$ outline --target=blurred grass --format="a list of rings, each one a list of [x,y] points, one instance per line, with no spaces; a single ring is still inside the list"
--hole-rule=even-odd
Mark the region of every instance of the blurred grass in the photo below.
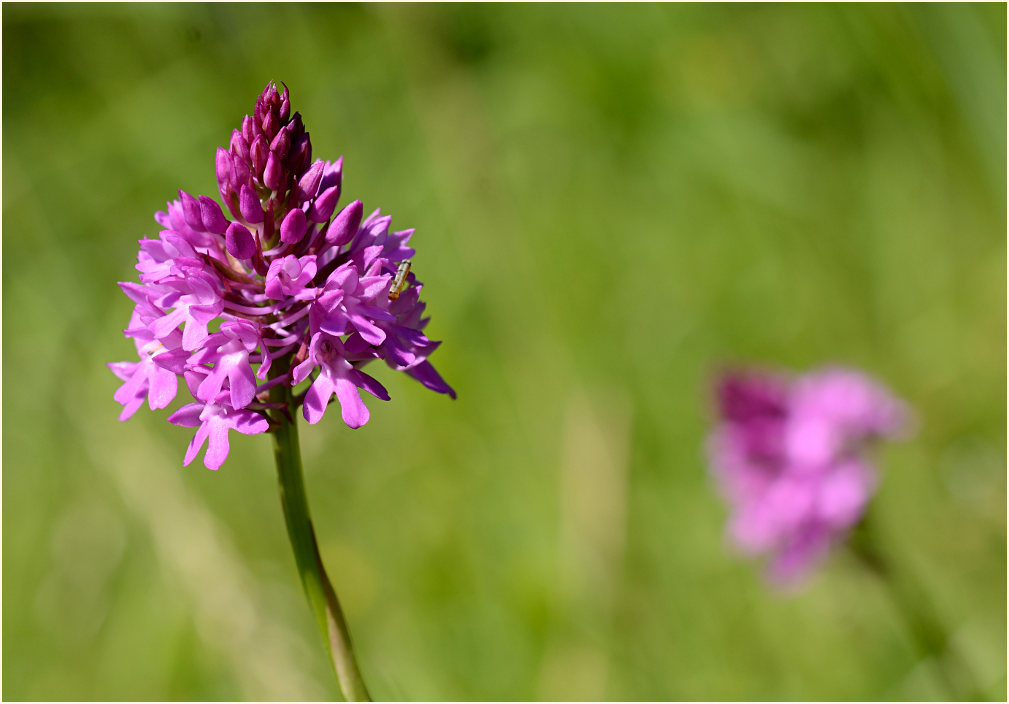
[[[308,699],[338,697],[297,583],[283,527],[266,438],[238,438],[222,471],[180,467],[189,433],[146,411],[120,426],[107,361],[130,358],[133,346],[120,335],[131,306],[114,281],[134,279],[135,239],[157,233],[151,215],[180,189],[214,195],[213,156],[268,80],[285,80],[323,158],[345,155],[345,193],[417,230],[415,269],[425,283],[433,338],[446,340],[433,361],[461,395],[456,403],[379,369],[394,402],[374,404],[370,425],[352,433],[333,418],[303,434],[307,479],[323,554],[340,591],[373,693],[386,699],[934,699],[948,696],[909,642],[876,585],[838,556],[795,598],[768,593],[755,566],[734,558],[723,543],[724,508],[712,491],[702,457],[709,378],[723,361],[753,361],[802,369],[830,361],[859,365],[882,377],[917,409],[921,426],[913,440],[881,451],[883,483],[874,508],[889,550],[931,590],[992,699],[1006,697],[1006,298],[1006,9],[1004,5],[684,6],[147,5],[3,5],[3,463],[3,687],[7,699]]]

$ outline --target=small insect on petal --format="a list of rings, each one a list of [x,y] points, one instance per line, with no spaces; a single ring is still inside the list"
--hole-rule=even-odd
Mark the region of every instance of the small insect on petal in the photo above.
[[[400,294],[406,287],[407,282],[406,278],[409,273],[411,266],[411,259],[406,259],[400,263],[388,295],[388,299],[392,301],[397,300]]]

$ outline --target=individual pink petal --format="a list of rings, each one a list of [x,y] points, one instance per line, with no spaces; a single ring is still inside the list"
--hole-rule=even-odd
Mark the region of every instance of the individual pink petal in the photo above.
[[[363,339],[373,345],[379,345],[385,340],[386,336],[385,332],[370,320],[363,316],[356,314],[351,314],[350,320],[360,334]]]
[[[242,409],[249,405],[255,397],[256,385],[253,371],[249,363],[247,354],[242,354],[241,360],[231,366],[228,375],[231,393],[231,402],[234,409]]]
[[[318,329],[330,335],[338,337],[346,334],[347,330],[346,326],[348,321],[347,317],[342,310],[335,310],[329,315],[322,319],[318,324]]]
[[[382,400],[388,401],[390,398],[388,392],[382,384],[369,375],[359,370],[350,370],[353,376],[353,380],[357,386],[367,391],[372,395]]]
[[[206,424],[202,424],[198,429],[191,441],[188,447],[184,460],[184,466],[188,466],[198,454],[207,438],[208,434],[208,429]]]
[[[304,381],[318,366],[318,363],[313,358],[309,357],[299,364],[295,366],[292,372],[292,387]]]
[[[406,370],[409,375],[414,378],[427,388],[437,392],[449,395],[451,399],[456,399],[457,395],[454,389],[446,383],[430,362],[424,361]]]
[[[177,394],[178,378],[176,374],[155,365],[151,370],[150,379],[150,388],[148,394],[149,407],[153,410],[161,409],[168,406]]]
[[[183,348],[188,351],[196,350],[208,335],[208,328],[206,323],[193,318],[190,318],[186,323],[183,333]]]
[[[219,469],[227,458],[230,448],[228,437],[228,427],[223,418],[217,417],[210,419],[205,427],[209,426],[209,443],[203,462],[208,469],[215,470]]]
[[[247,410],[241,410],[236,412],[232,427],[239,432],[247,435],[263,433],[269,431],[269,422],[261,414]]]
[[[324,415],[334,390],[334,385],[328,373],[322,372],[312,385],[305,396],[303,410],[304,417],[311,424],[318,423]]]
[[[198,399],[207,403],[211,403],[215,402],[223,387],[227,375],[227,371],[219,362],[201,382],[195,395]]]
[[[129,379],[132,375],[133,370],[136,366],[138,362],[119,362],[115,363],[107,363],[107,367],[119,378],[124,381]]]
[[[370,417],[370,413],[360,396],[357,386],[346,377],[338,377],[335,381],[335,392],[340,403],[344,422],[351,428],[358,428],[367,423]]]
[[[185,320],[186,316],[186,311],[182,309],[177,309],[155,321],[152,327],[153,335],[160,340],[172,334]],[[195,348],[189,347],[190,350]]]
[[[191,403],[182,407],[168,417],[168,421],[173,424],[184,427],[195,427],[201,425],[201,421],[200,416],[206,406],[202,403]]]
[[[115,400],[124,406],[119,416],[119,421],[124,421],[130,418],[143,404],[146,394],[144,388],[135,385],[131,387],[124,385],[118,390],[114,396]]]

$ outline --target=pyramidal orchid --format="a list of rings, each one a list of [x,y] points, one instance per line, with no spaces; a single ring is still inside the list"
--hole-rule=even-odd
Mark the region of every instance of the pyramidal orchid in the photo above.
[[[193,397],[169,416],[170,423],[195,430],[183,460],[187,466],[202,453],[205,467],[219,470],[229,455],[231,431],[247,435],[272,433],[286,521],[301,576],[347,699],[366,699],[368,695],[354,658],[342,613],[319,556],[305,498],[297,439],[296,415],[317,425],[335,402],[344,423],[354,429],[367,424],[370,415],[361,393],[388,401],[387,389],[364,368],[376,359],[436,392],[456,396],[427,359],[439,344],[426,338],[421,285],[409,268],[411,230],[390,232],[390,218],[377,210],[367,215],[359,199],[338,208],[343,186],[342,161],[313,160],[311,140],[299,113],[292,112],[289,91],[271,83],[261,92],[254,109],[232,133],[228,148],[217,149],[215,167],[220,200],[183,191],[154,217],[162,228],[156,238],[141,239],[136,267],[139,281],[119,284],[135,306],[124,336],[133,340],[139,360],[108,365],[123,382],[113,397],[124,407],[119,420],[128,420],[145,401],[152,410],[169,407],[181,387]]]

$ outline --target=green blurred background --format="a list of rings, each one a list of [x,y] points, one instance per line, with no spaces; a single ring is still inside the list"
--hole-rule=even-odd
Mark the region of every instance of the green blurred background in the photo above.
[[[454,403],[385,368],[375,369],[394,401],[370,402],[372,422],[353,433],[334,415],[302,434],[308,487],[322,552],[341,595],[373,694],[382,699],[948,699],[933,662],[920,658],[879,583],[839,552],[796,595],[775,594],[724,542],[725,507],[713,491],[701,448],[711,420],[709,383],[722,362],[752,362],[804,370],[830,361],[855,365],[881,377],[918,411],[918,433],[877,453],[884,480],[873,506],[882,548],[927,590],[990,698],[1006,697],[1006,5],[819,6],[3,5],[3,692],[6,699],[315,699],[339,697],[298,583],[284,529],[267,437],[237,437],[221,472],[181,464],[191,433],[144,409],[122,425],[107,362],[132,358],[133,344],[121,336],[132,306],[114,282],[135,279],[136,239],[157,234],[152,216],[179,189],[217,196],[212,159],[269,79],[286,81],[322,158],[345,156],[345,196],[392,214],[394,228],[416,227],[414,269],[426,285],[431,337],[446,341],[432,360],[460,395]]]

